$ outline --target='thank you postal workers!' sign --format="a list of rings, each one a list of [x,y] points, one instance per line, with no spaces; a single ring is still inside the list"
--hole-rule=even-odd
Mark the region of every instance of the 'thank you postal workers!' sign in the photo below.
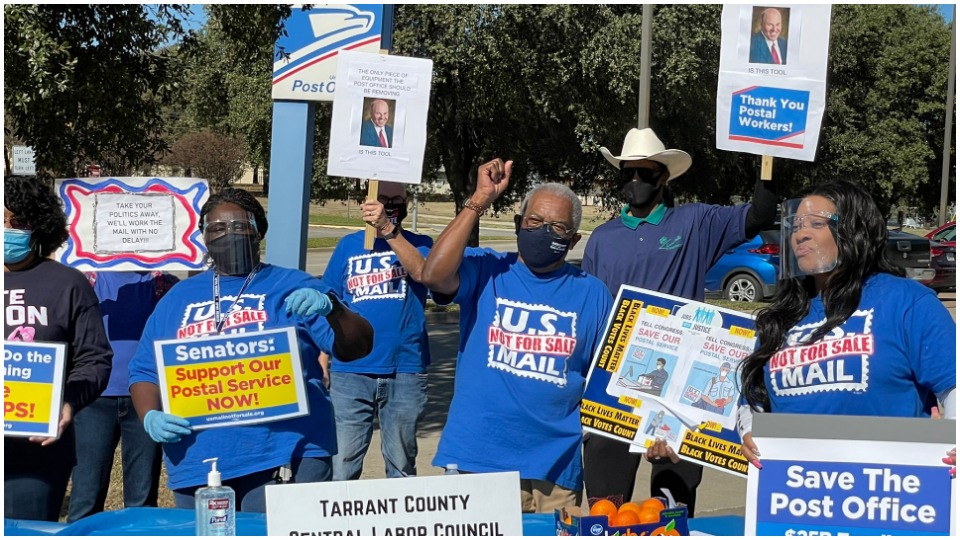
[[[292,7],[291,15],[285,23],[286,34],[276,42],[272,99],[307,101],[332,101],[335,93],[338,55],[342,50],[351,50],[376,53],[380,50],[383,6],[379,5],[317,5],[305,11],[298,4]],[[287,57],[275,58],[282,47]]]
[[[339,82],[333,107],[328,168],[328,175],[416,184],[421,182],[426,139],[426,131],[432,76],[432,60],[345,51],[341,53],[337,77]]]
[[[722,38],[716,116],[718,149],[744,152],[809,161],[814,160],[825,103],[827,58],[830,26],[830,5],[765,4],[761,5],[725,5],[722,14]]]

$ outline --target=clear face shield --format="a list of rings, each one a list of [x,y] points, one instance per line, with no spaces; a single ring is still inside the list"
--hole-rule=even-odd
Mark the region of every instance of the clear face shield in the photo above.
[[[808,197],[801,199],[791,199],[784,202],[781,226],[781,280],[828,273],[836,268],[839,258],[837,227],[839,217],[831,203],[823,197]]]
[[[250,273],[259,261],[259,248],[260,238],[253,215],[243,211],[227,210],[220,212],[212,213],[204,224],[203,233],[203,239],[210,257],[217,272],[223,275],[245,275]]]

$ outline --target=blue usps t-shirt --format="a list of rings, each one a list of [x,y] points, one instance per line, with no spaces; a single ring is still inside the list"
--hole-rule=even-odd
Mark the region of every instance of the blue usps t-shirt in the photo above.
[[[750,205],[724,206],[690,203],[667,209],[659,224],[644,222],[635,229],[626,226],[619,217],[597,227],[588,240],[582,264],[583,270],[601,279],[615,296],[623,284],[699,301],[704,299],[705,277],[709,269],[728,250],[746,241],[744,227]]]
[[[774,355],[765,367],[766,383],[772,411],[802,414],[831,414],[903,417],[929,416],[925,405],[935,396],[956,386],[956,324],[933,291],[911,280],[882,273],[870,277],[864,285],[860,306],[847,321],[816,343],[804,344],[810,335],[825,322],[826,316],[820,296],[812,300],[809,313],[787,333],[784,347]]]
[[[424,286],[410,279],[386,240],[377,238],[371,251],[364,248],[364,231],[359,231],[342,238],[337,245],[323,275],[323,282],[354,310],[367,319],[375,330],[374,344],[370,355],[345,363],[332,354],[331,371],[338,372],[383,375],[398,373],[424,373],[430,362],[430,356],[424,311],[427,291]],[[414,246],[426,258],[434,241],[428,236],[402,231],[403,237]]]
[[[578,407],[593,354],[602,341],[602,334],[614,300],[602,282],[569,264],[552,273],[536,275],[518,259],[516,253],[501,254],[490,250],[468,250],[459,270],[460,286],[454,301],[460,305],[461,344],[456,371],[454,395],[433,465],[457,464],[460,470],[472,472],[519,471],[521,479],[546,480],[569,489],[582,490],[581,427]]]
[[[196,430],[178,442],[162,445],[171,489],[205,485],[209,466],[201,461],[211,457],[219,457],[218,467],[224,481],[290,463],[292,458],[333,456],[337,451],[333,412],[329,395],[322,382],[322,373],[318,360],[320,350],[332,350],[334,334],[325,318],[314,315],[308,318],[286,315],[283,300],[294,290],[305,287],[327,291],[322,283],[304,272],[264,264],[237,300],[246,276],[220,276],[221,312],[228,318],[222,334],[250,332],[285,327],[296,327],[310,415],[268,423]],[[188,339],[215,333],[213,301],[213,270],[179,282],[165,295],[148,321],[138,348],[130,364],[130,384],[141,382],[158,384],[157,365],[154,349],[155,340]]]

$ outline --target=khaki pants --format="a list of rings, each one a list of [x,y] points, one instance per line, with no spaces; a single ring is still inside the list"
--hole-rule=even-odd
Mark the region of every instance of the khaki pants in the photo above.
[[[555,510],[567,506],[580,506],[582,501],[582,491],[573,491],[544,480],[527,480],[521,479],[520,483],[521,489],[521,508],[523,513],[551,513]]]

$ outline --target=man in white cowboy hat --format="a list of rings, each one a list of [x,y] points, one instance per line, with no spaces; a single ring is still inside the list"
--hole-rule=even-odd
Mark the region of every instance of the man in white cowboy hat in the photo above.
[[[681,150],[667,149],[651,128],[630,130],[626,136],[621,154],[617,157],[604,147],[599,151],[620,173],[621,194],[626,202],[619,217],[600,226],[591,235],[585,250],[582,269],[600,278],[614,294],[625,284],[699,301],[703,301],[706,271],[728,250],[746,241],[774,222],[778,200],[770,182],[757,181],[751,204],[724,206],[693,203],[673,207],[663,201],[667,184],[685,173],[693,163],[690,155]],[[588,498],[622,495],[626,500],[631,497],[642,455],[629,453],[629,444],[591,435],[584,442],[584,477]],[[694,514],[696,490],[702,476],[702,467],[679,459],[662,440],[649,448],[646,455],[653,465],[651,495],[661,496],[660,488],[668,487],[677,500],[687,504],[690,517]]]

